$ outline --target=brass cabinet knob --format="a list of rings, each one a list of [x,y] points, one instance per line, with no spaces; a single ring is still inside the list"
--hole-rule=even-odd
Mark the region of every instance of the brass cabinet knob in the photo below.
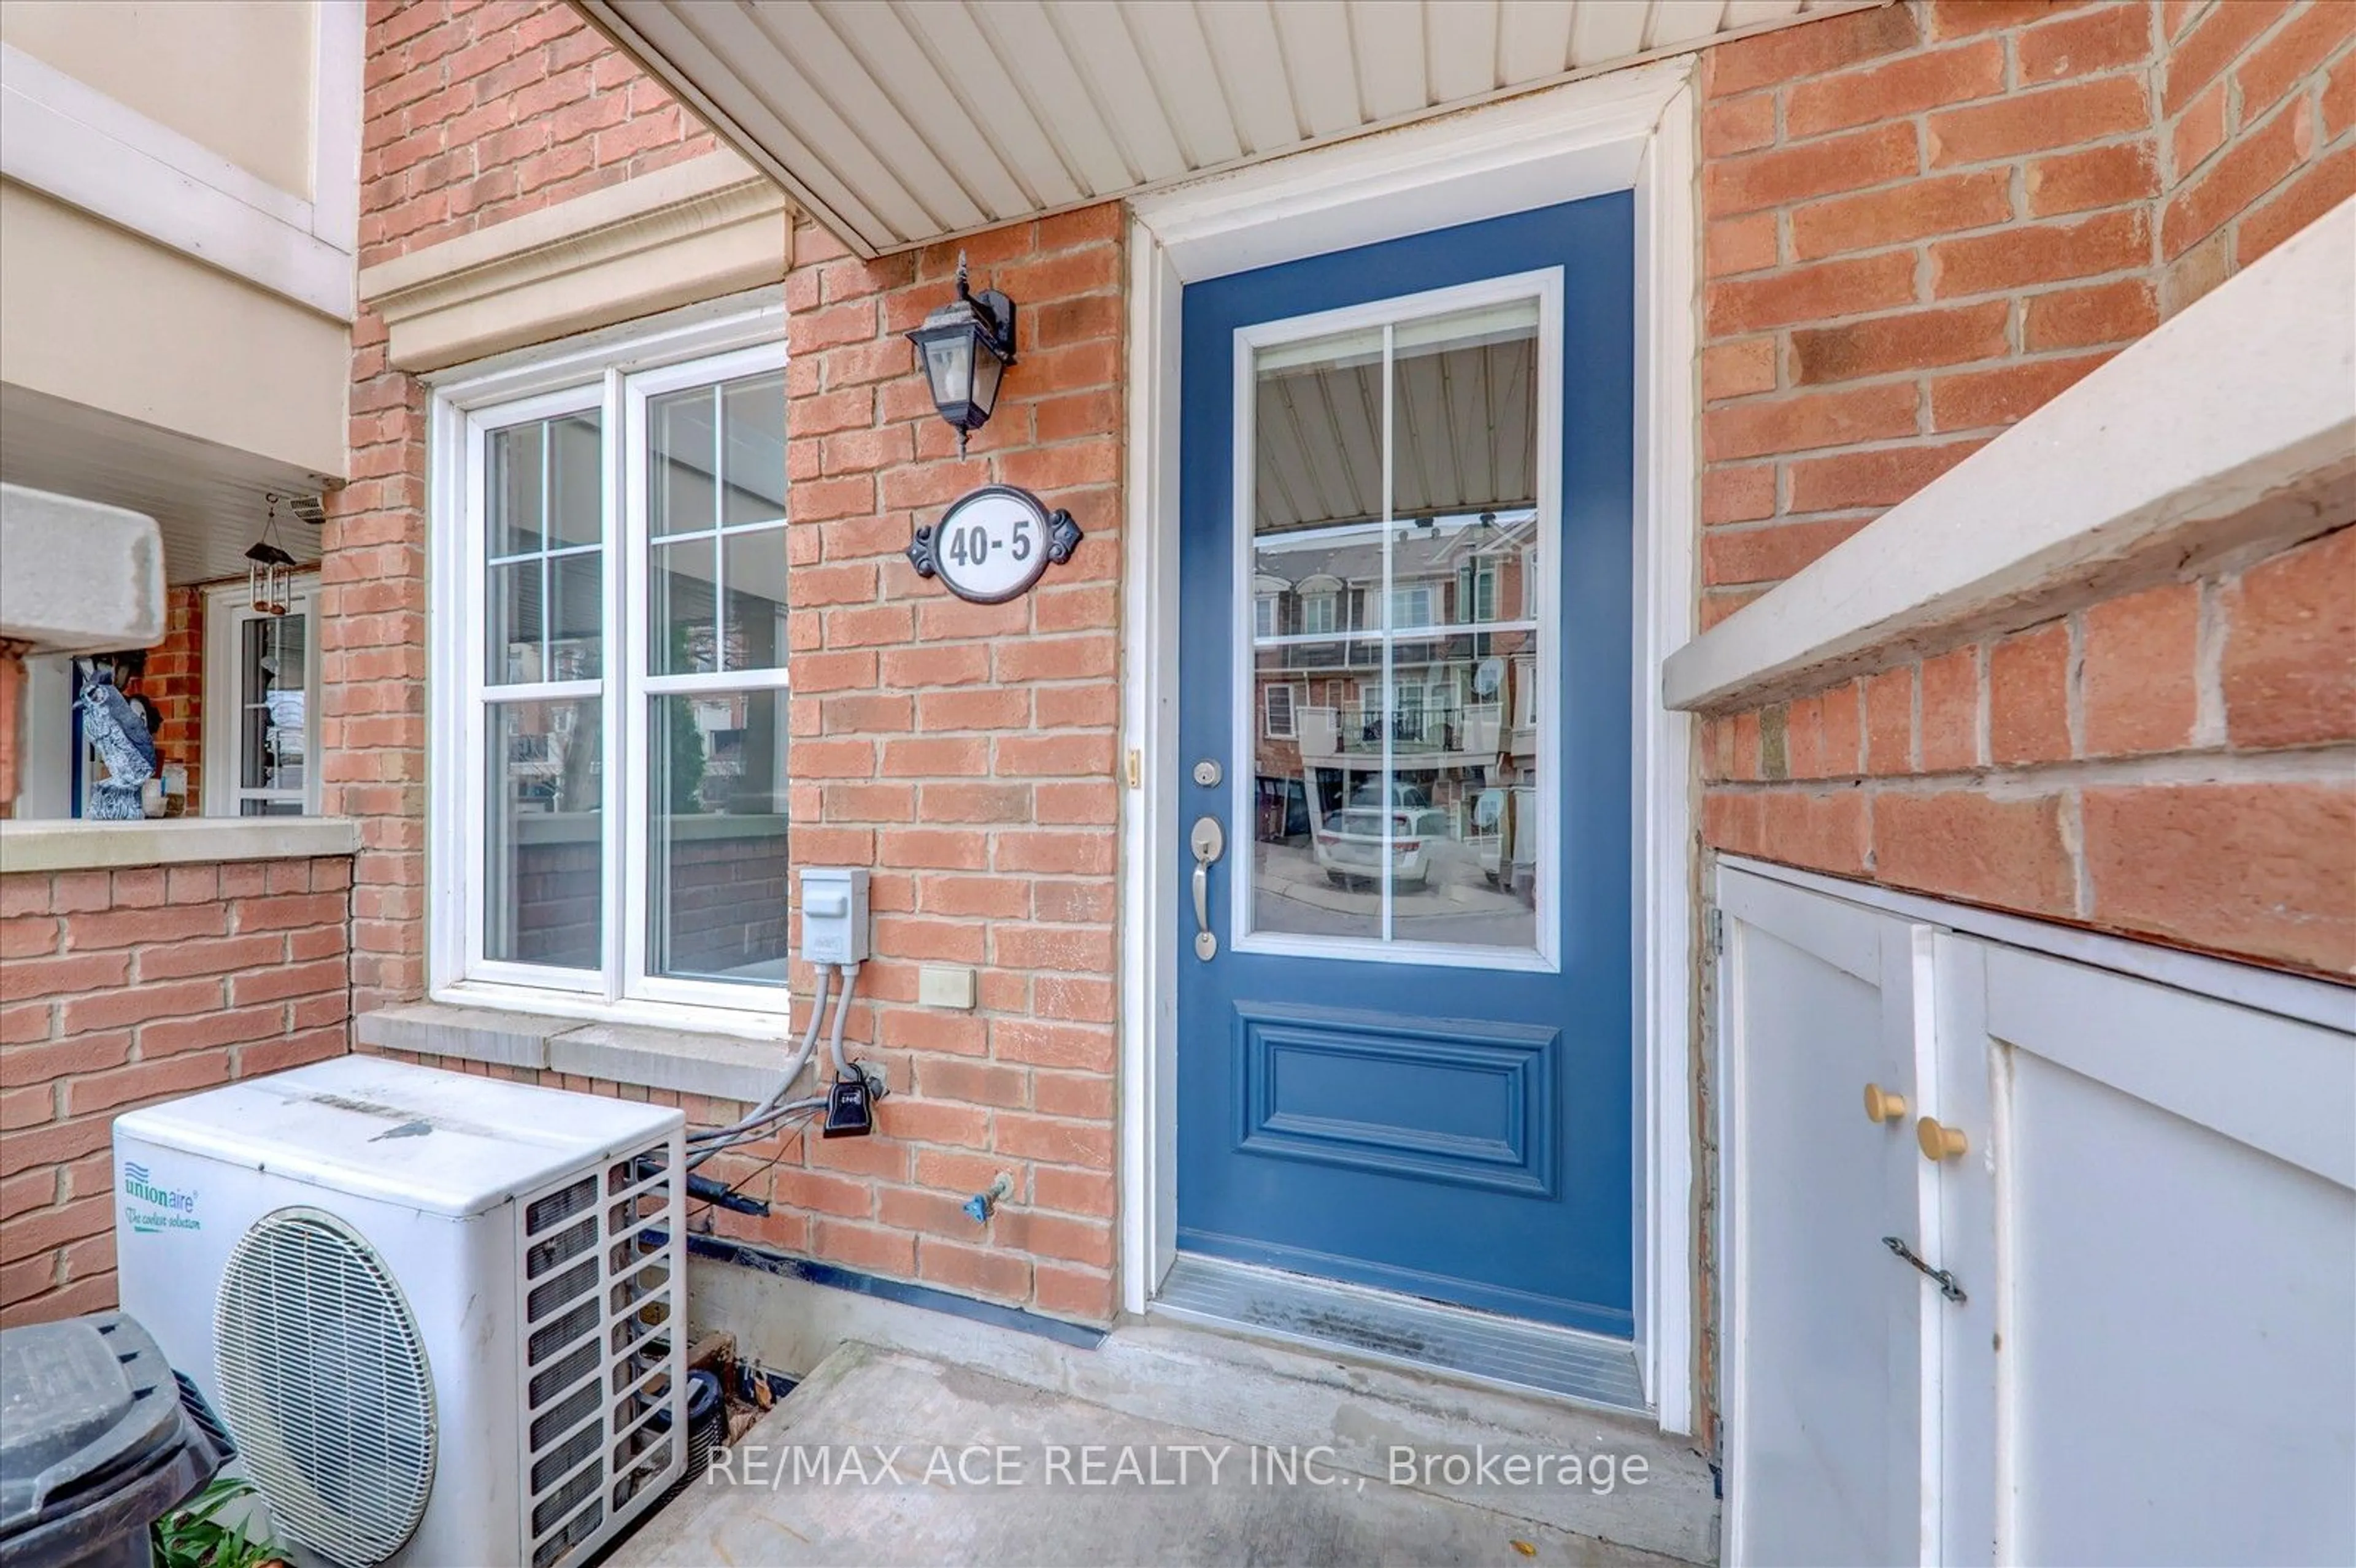
[[[1894,1122],[1904,1118],[1908,1109],[1908,1102],[1903,1094],[1882,1089],[1879,1084],[1869,1083],[1864,1086],[1863,1098],[1865,1113],[1869,1120],[1878,1124]]]
[[[1962,1129],[1944,1125],[1933,1117],[1925,1116],[1917,1121],[1916,1128],[1919,1145],[1925,1158],[1933,1162],[1960,1157],[1966,1153],[1969,1146],[1967,1136]]]

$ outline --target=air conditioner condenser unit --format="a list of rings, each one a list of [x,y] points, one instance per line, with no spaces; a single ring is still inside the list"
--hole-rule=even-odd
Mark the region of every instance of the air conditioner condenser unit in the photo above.
[[[221,1413],[282,1541],[304,1557],[346,1568],[509,1563],[555,1568],[583,1561],[662,1494],[684,1466],[686,1388],[681,1112],[351,1055],[136,1111],[114,1124],[121,1301]]]

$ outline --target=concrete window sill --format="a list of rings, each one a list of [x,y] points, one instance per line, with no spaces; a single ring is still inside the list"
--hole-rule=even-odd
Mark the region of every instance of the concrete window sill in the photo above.
[[[0,873],[35,873],[353,855],[360,846],[359,824],[339,817],[198,818],[145,821],[41,820],[0,822]]]
[[[594,1021],[515,1011],[420,1001],[361,1014],[356,1021],[359,1042],[378,1049],[562,1073],[739,1103],[756,1103],[769,1094],[792,1048],[787,1042],[646,1025]]]

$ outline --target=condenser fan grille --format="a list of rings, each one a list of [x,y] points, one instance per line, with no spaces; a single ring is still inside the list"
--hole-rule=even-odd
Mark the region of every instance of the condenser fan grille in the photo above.
[[[375,1252],[345,1223],[316,1209],[291,1208],[267,1214],[239,1241],[227,1264],[218,1304],[218,1377],[224,1415],[277,1524],[289,1538],[340,1563],[381,1563],[408,1541],[423,1518],[434,1479],[437,1425],[431,1371],[410,1305]]]

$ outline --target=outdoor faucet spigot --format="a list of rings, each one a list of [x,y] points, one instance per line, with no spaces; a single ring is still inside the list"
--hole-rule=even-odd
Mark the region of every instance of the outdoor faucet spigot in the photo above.
[[[1001,1172],[987,1190],[972,1195],[963,1205],[963,1211],[978,1223],[986,1223],[998,1203],[1011,1194],[1012,1185],[1011,1176]]]

